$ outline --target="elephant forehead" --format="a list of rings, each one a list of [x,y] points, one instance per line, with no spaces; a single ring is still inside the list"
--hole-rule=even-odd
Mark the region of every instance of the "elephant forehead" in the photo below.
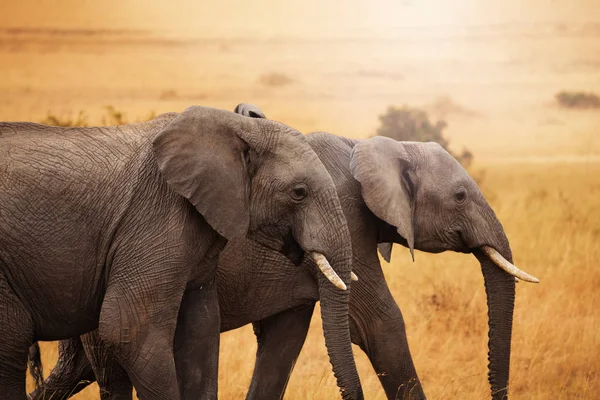
[[[284,137],[279,140],[276,147],[271,152],[274,160],[283,165],[287,165],[293,168],[301,168],[302,170],[306,170],[312,167],[314,169],[323,169],[324,167],[314,150],[310,146],[303,136],[302,134],[300,137]]]
[[[429,147],[424,154],[425,170],[435,175],[436,177],[450,179],[454,179],[458,178],[463,179],[467,173],[456,159],[446,151],[441,148],[433,147]]]
[[[316,157],[316,155],[303,135],[299,133],[296,134],[294,130],[288,129],[287,131],[279,135],[277,145],[285,156],[291,159],[301,160],[307,157]]]
[[[251,118],[248,120],[243,120],[248,124],[254,125],[253,134],[251,139],[266,150],[270,150],[272,151],[279,147],[304,147],[308,146],[307,142],[303,134],[296,130],[282,123],[275,121],[255,118]]]
[[[306,182],[306,183],[315,182],[320,182],[333,185],[331,178],[325,167],[321,161],[311,149],[306,151],[292,152],[285,154],[281,154],[277,156],[275,175],[289,179]]]

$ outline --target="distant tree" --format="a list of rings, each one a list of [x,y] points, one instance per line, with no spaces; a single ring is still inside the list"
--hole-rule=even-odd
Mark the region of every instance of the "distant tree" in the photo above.
[[[473,159],[473,155],[471,151],[466,148],[462,150],[461,154],[454,154],[449,148],[449,140],[443,136],[443,131],[447,126],[447,122],[443,120],[439,120],[434,123],[429,118],[427,112],[421,109],[404,106],[400,108],[390,106],[384,114],[379,117],[380,125],[375,135],[384,136],[401,141],[414,141],[425,142],[430,141],[437,142],[466,168],[470,166]]]
[[[592,92],[568,91],[561,91],[555,95],[556,100],[561,107],[568,108],[590,109],[591,108],[600,108],[600,97]]]
[[[275,72],[271,72],[273,73],[264,74],[259,77],[259,83],[265,86],[275,87],[284,86],[288,85],[293,83],[295,81],[291,77],[285,74]]]

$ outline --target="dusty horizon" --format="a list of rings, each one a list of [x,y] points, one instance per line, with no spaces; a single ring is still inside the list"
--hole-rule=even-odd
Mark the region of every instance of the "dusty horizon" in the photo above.
[[[338,1],[296,0],[282,2],[271,0],[259,0],[240,8],[238,1],[201,2],[182,0],[171,2],[167,8],[159,0],[108,0],[103,2],[68,0],[25,0],[4,4],[0,20],[0,27],[54,27],[139,29],[204,33],[209,33],[218,27],[224,29],[216,33],[220,35],[232,30],[246,33],[286,35],[299,33],[323,36],[333,33],[349,36],[349,33],[382,33],[386,36],[394,36],[394,29],[400,31],[404,28],[423,26],[441,29],[451,27],[488,26],[498,24],[565,23],[600,22],[600,3],[593,0],[576,0],[568,3],[554,0],[529,0],[526,5],[516,0],[501,2],[470,0],[449,1],[443,0],[405,0],[401,1],[385,0],[364,1],[352,0],[344,2],[342,7]]]

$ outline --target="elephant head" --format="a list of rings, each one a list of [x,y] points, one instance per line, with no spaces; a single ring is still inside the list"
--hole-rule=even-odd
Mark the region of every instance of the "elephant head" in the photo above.
[[[154,151],[162,176],[174,191],[187,199],[216,231],[227,239],[247,237],[269,248],[281,252],[298,266],[306,253],[310,254],[320,267],[319,284],[322,302],[325,337],[331,362],[344,398],[362,398],[362,392],[352,353],[348,325],[348,308],[349,294],[346,288],[350,283],[352,252],[348,227],[331,177],[302,134],[278,122],[248,117],[226,111],[200,107],[190,107],[174,119],[153,140]]]
[[[435,253],[449,250],[474,254],[480,262],[484,278],[487,297],[489,321],[489,378],[493,399],[502,399],[507,396],[509,372],[511,336],[515,289],[515,277],[530,282],[539,282],[536,278],[513,266],[510,246],[501,224],[475,182],[456,160],[437,143],[400,142],[384,137],[375,137],[370,139],[356,142],[351,155],[350,169],[353,176],[360,183],[362,195],[367,206],[382,222],[379,250],[388,262],[391,257],[391,243],[400,243],[408,247],[414,259],[414,249]]]

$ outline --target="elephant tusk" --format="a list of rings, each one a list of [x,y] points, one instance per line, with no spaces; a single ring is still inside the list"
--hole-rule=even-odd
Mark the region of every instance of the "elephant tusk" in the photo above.
[[[358,279],[357,275],[353,272],[351,272],[351,280],[354,281],[358,281]]]
[[[320,270],[328,280],[341,290],[346,290],[347,288],[345,284],[342,280],[333,269],[328,261],[324,255],[320,253],[316,252],[312,252],[311,254],[313,258]]]
[[[481,248],[484,253],[499,267],[503,270],[515,277],[521,280],[533,283],[539,283],[539,279],[519,269],[511,263],[504,258],[501,254],[491,247],[487,246],[482,246]]]

